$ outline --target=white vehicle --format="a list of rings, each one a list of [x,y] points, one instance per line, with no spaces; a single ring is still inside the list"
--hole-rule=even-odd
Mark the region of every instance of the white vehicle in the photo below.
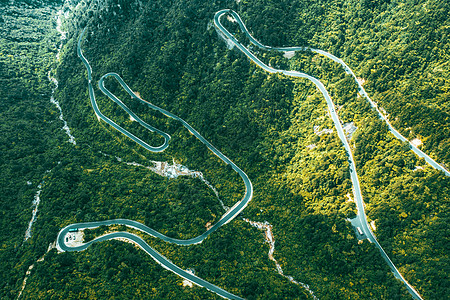
[[[360,227],[357,227],[357,231],[358,231],[360,235],[363,235],[363,232]]]

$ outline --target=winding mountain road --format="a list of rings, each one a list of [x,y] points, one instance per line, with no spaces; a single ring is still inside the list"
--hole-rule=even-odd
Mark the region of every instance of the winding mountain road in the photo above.
[[[69,225],[60,230],[57,239],[58,248],[63,251],[81,251],[86,249],[94,243],[119,238],[123,238],[134,242],[157,262],[165,268],[190,281],[228,299],[242,299],[178,267],[147,244],[143,239],[136,235],[128,232],[117,232],[106,234],[79,246],[69,246],[65,244],[65,237],[71,229],[79,229],[94,228],[103,225],[124,225],[141,231],[161,240],[179,245],[191,245],[200,243],[213,232],[233,219],[247,206],[253,195],[253,188],[251,182],[246,174],[230,160],[205,139],[192,127],[181,118],[138,97],[129,87],[117,73],[107,73],[101,77],[98,84],[99,88],[106,96],[117,104],[143,127],[164,137],[164,143],[159,146],[152,146],[120,126],[103,114],[98,107],[92,83],[92,68],[82,52],[81,43],[86,30],[85,28],[79,38],[77,50],[78,55],[87,69],[89,94],[92,106],[97,117],[105,122],[149,151],[154,152],[164,151],[169,145],[170,135],[146,123],[135,114],[118,98],[106,88],[104,82],[106,78],[113,77],[133,99],[141,102],[169,117],[178,121],[225,163],[229,165],[241,176],[246,189],[244,197],[225,213],[220,220],[204,233],[191,239],[183,240],[168,237],[141,223],[132,220],[118,219],[84,223],[77,223]],[[221,36],[232,43],[252,61],[269,73],[279,73],[298,78],[305,78],[312,81],[324,96],[339,137],[343,144],[348,156],[350,168],[350,174],[353,185],[353,191],[358,211],[357,222],[362,229],[363,233],[379,250],[396,277],[403,281],[408,290],[415,299],[422,299],[415,289],[406,281],[381,247],[370,228],[366,218],[358,177],[352,152],[331,98],[323,84],[315,77],[296,71],[279,70],[266,65],[237,40],[229,31],[224,28],[220,21],[223,16],[228,14],[234,17],[242,30],[249,38],[251,43],[263,49],[279,51],[297,51],[308,50],[325,56],[342,65],[346,73],[352,75],[358,85],[359,93],[368,100],[373,108],[377,110],[378,114],[387,124],[390,131],[399,139],[406,142],[406,138],[393,128],[385,116],[381,113],[376,104],[368,96],[364,89],[358,82],[352,70],[340,59],[325,51],[304,47],[275,47],[265,46],[252,37],[238,14],[232,10],[224,9],[216,13],[214,17],[215,26]],[[423,158],[432,166],[450,176],[450,172],[444,168],[415,146],[409,143],[412,150],[418,155]]]
[[[178,267],[147,244],[143,239],[136,235],[126,232],[116,232],[104,235],[93,240],[76,247],[69,246],[65,244],[65,237],[71,229],[75,229],[80,230],[88,228],[94,228],[103,225],[125,225],[139,230],[162,240],[179,245],[191,245],[200,243],[212,233],[235,218],[247,205],[253,196],[253,188],[251,182],[245,173],[229,159],[204,138],[191,126],[187,122],[175,115],[144,100],[137,96],[129,87],[117,73],[108,73],[102,76],[99,82],[99,88],[104,94],[118,105],[140,124],[149,130],[157,133],[163,137],[165,141],[163,145],[156,147],[151,146],[114,122],[103,114],[98,107],[92,83],[92,69],[88,61],[84,56],[81,49],[81,41],[87,28],[85,28],[79,38],[77,49],[78,55],[87,69],[88,77],[88,88],[92,106],[98,118],[102,120],[149,151],[154,152],[160,152],[165,150],[169,145],[170,136],[166,133],[159,130],[151,126],[143,121],[136,115],[119,99],[106,88],[104,84],[104,80],[109,77],[115,78],[125,90],[133,99],[141,102],[171,118],[177,120],[218,157],[240,175],[245,185],[245,196],[227,211],[216,224],[199,236],[186,240],[182,240],[168,237],[138,222],[132,220],[118,219],[84,223],[77,223],[69,225],[60,230],[57,239],[57,245],[60,250],[65,251],[81,251],[86,249],[93,243],[119,238],[124,238],[134,242],[157,262],[165,268],[190,281],[228,299],[242,299],[242,298],[224,290]]]

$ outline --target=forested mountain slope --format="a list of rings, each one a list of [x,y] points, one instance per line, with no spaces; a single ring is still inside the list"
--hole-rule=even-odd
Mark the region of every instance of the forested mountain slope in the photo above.
[[[46,94],[39,103],[28,98],[12,89],[27,77],[15,70],[6,77],[9,88],[2,87],[2,120],[4,145],[26,153],[31,174],[12,168],[2,170],[1,187],[8,191],[1,203],[1,247],[3,284],[0,297],[16,298],[28,266],[44,254],[49,243],[54,241],[60,228],[72,223],[124,218],[141,222],[169,236],[184,239],[203,233],[208,222],[215,223],[224,212],[213,192],[197,179],[185,177],[168,179],[125,161],[151,165],[151,161],[175,161],[200,172],[218,189],[220,199],[229,207],[241,198],[245,188],[238,177],[178,123],[131,100],[114,80],[107,80],[106,86],[149,123],[173,136],[165,152],[150,154],[96,118],[89,101],[86,71],[76,53],[76,41],[83,28],[88,27],[82,50],[92,66],[95,81],[108,72],[117,72],[141,97],[183,118],[248,174],[254,186],[255,196],[241,216],[272,224],[276,246],[274,255],[286,274],[309,285],[318,299],[410,299],[405,287],[396,280],[374,246],[366,241],[359,243],[348,220],[356,211],[347,195],[351,193],[347,157],[335,132],[318,135],[314,127],[333,129],[323,98],[310,82],[264,73],[239,52],[227,49],[211,23],[215,12],[226,7],[238,11],[256,38],[271,46],[309,46],[325,50],[343,59],[364,82],[369,95],[389,112],[394,125],[410,138],[421,137],[424,150],[439,161],[449,164],[448,119],[446,46],[448,4],[444,1],[430,1],[425,5],[411,2],[335,1],[182,1],[133,1],[107,0],[81,2],[63,25],[68,35],[57,70],[58,88],[55,95],[77,140],[77,146],[67,143],[54,114],[53,122],[42,122],[53,115],[50,108],[36,110],[48,100],[51,87],[46,78],[47,69],[29,77],[37,83],[21,83],[26,93]],[[325,58],[303,51],[289,60],[275,53],[259,51],[258,55],[267,63],[308,73],[325,82],[344,122],[354,122],[358,128],[351,139],[369,218],[375,221],[375,235],[404,276],[426,299],[439,299],[448,294],[448,212],[449,178],[425,165],[403,144],[393,138],[338,65]],[[183,287],[182,279],[160,267],[142,251],[119,240],[97,244],[82,252],[56,254],[56,249],[46,253],[44,261],[35,264],[21,298],[58,298],[215,299],[220,297],[198,287]],[[262,232],[238,217],[197,246],[179,247],[144,236],[153,247],[183,269],[193,268],[197,276],[247,299],[312,299],[308,291],[279,275],[267,254],[269,247]],[[163,139],[142,129],[95,88],[101,112],[153,145],[160,145]],[[31,211],[22,211],[31,203],[36,186],[49,168],[41,194],[42,202],[31,239],[21,244]],[[17,132],[32,135],[41,146],[12,143]],[[48,35],[52,34],[54,10],[47,13]],[[1,166],[15,166],[14,157],[4,158]],[[230,21],[225,25],[237,34],[239,29]],[[8,60],[2,56],[2,71]],[[32,178],[31,188],[25,183]]]
[[[373,99],[389,113],[389,117],[395,127],[412,140],[417,137],[424,142],[423,149],[449,168],[450,162],[450,131],[448,124],[450,113],[449,100],[448,64],[449,56],[449,28],[450,22],[447,17],[450,5],[447,1],[393,1],[389,0],[373,1],[320,1],[244,1],[242,14],[246,17],[248,26],[260,40],[269,45],[285,46],[302,45],[325,50],[343,59],[365,82],[364,86]]]
[[[58,39],[55,28],[56,24],[54,18],[57,8],[61,5],[61,1],[0,1],[0,160],[0,298],[14,298],[17,294],[18,281],[23,277],[29,262],[49,245],[30,246],[26,247],[22,246],[26,230],[32,214],[32,202],[37,190],[47,171],[53,168],[58,158],[55,148],[64,143],[64,135],[61,131],[56,108],[49,102],[53,84],[47,79],[51,66],[56,66],[55,61]]]

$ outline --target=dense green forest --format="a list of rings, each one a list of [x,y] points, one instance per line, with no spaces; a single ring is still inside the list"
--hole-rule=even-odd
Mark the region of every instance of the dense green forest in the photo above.
[[[137,220],[169,236],[186,239],[204,232],[207,222],[216,222],[224,212],[215,194],[198,179],[187,177],[168,179],[129,162],[150,166],[152,161],[175,161],[200,172],[218,190],[220,199],[230,207],[245,194],[241,179],[178,123],[131,100],[114,80],[107,80],[106,86],[148,123],[172,135],[169,148],[158,154],[147,152],[96,118],[89,101],[86,70],[76,53],[76,41],[84,27],[88,27],[82,50],[92,66],[95,81],[108,72],[117,72],[142,98],[183,118],[246,173],[254,184],[254,198],[240,216],[213,234],[200,244],[188,247],[176,246],[142,235],[149,244],[183,269],[192,268],[197,276],[246,299],[313,299],[305,289],[280,276],[267,254],[269,250],[262,231],[247,224],[241,217],[272,224],[276,246],[274,255],[287,275],[307,284],[319,299],[411,299],[407,291],[394,277],[374,246],[366,241],[359,243],[348,219],[356,214],[345,152],[335,132],[318,135],[314,130],[334,129],[323,99],[311,82],[263,72],[237,51],[228,49],[211,24],[215,12],[227,7],[238,11],[251,32],[265,44],[275,46],[308,46],[325,50],[343,59],[362,80],[371,98],[387,111],[394,126],[411,139],[418,137],[424,142],[422,149],[443,164],[450,165],[448,52],[449,4],[445,1],[324,1],[246,0],[236,1],[117,0],[57,2],[36,0],[1,3],[0,26],[5,34],[0,37],[0,124],[1,128],[0,185],[3,189],[0,204],[0,298],[16,299],[28,267],[35,263],[21,298],[134,299],[219,299],[217,295],[199,287],[183,287],[181,278],[164,269],[132,244],[115,241],[94,244],[87,251],[57,254],[56,248],[45,253],[61,228],[71,223],[123,218]],[[389,133],[386,127],[357,92],[356,85],[335,62],[305,50],[288,59],[280,54],[258,50],[258,56],[271,65],[305,72],[322,80],[337,106],[343,123],[354,122],[358,128],[351,138],[369,220],[375,222],[377,238],[404,277],[427,299],[441,299],[450,294],[448,244],[450,179],[429,167]],[[95,88],[100,111],[119,124],[154,145],[161,145],[162,138],[140,127]],[[55,68],[59,86],[55,93],[78,145],[68,143],[55,107],[49,101],[53,86],[47,78],[49,70]],[[62,5],[68,16],[62,27],[68,32],[59,63],[55,57],[59,40],[54,16]],[[43,182],[38,217],[29,240],[22,242],[32,211],[31,204],[39,183]],[[107,231],[123,228],[100,228],[85,234],[90,239]],[[235,23],[223,23],[245,43]],[[34,262],[45,254],[43,262]]]
[[[18,288],[27,268],[48,245],[42,244],[36,247],[22,245],[29,220],[32,213],[32,202],[39,183],[43,180],[47,170],[51,170],[56,165],[59,158],[56,149],[65,143],[56,109],[50,102],[50,94],[53,86],[47,78],[51,66],[55,66],[55,57],[58,42],[55,28],[54,15],[61,1],[0,1],[0,8],[0,138],[0,261],[0,298],[11,299],[17,296]]]

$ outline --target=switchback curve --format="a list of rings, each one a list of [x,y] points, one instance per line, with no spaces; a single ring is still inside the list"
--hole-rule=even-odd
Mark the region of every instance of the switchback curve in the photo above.
[[[141,102],[171,118],[177,120],[218,157],[240,175],[245,185],[245,193],[242,199],[239,201],[224,214],[218,222],[201,235],[187,240],[182,240],[168,237],[148,227],[143,224],[132,220],[118,219],[93,222],[70,224],[59,231],[57,239],[57,246],[62,251],[81,251],[86,249],[94,243],[119,238],[124,238],[134,242],[157,262],[165,268],[188,280],[213,292],[225,298],[232,299],[243,299],[218,287],[178,267],[147,244],[143,239],[136,235],[126,232],[115,232],[101,236],[93,240],[76,247],[70,247],[65,244],[65,236],[72,229],[79,229],[94,228],[103,225],[125,225],[139,230],[162,240],[179,245],[191,245],[200,243],[212,233],[235,218],[247,205],[253,196],[253,189],[251,181],[245,173],[227,157],[218,150],[185,121],[179,117],[140,98],[133,92],[118,74],[114,73],[108,73],[102,76],[99,82],[99,88],[105,95],[116,103],[140,124],[149,130],[160,134],[165,140],[164,144],[158,147],[152,147],[142,140],[126,130],[102,114],[95,99],[95,95],[92,83],[92,69],[88,61],[84,56],[81,49],[81,41],[87,28],[85,28],[78,39],[77,50],[78,55],[87,69],[88,77],[88,88],[92,106],[98,118],[102,120],[149,151],[154,152],[159,152],[163,151],[168,147],[169,135],[151,126],[143,121],[136,115],[119,99],[104,86],[104,80],[108,77],[114,77],[119,83],[132,98]]]

